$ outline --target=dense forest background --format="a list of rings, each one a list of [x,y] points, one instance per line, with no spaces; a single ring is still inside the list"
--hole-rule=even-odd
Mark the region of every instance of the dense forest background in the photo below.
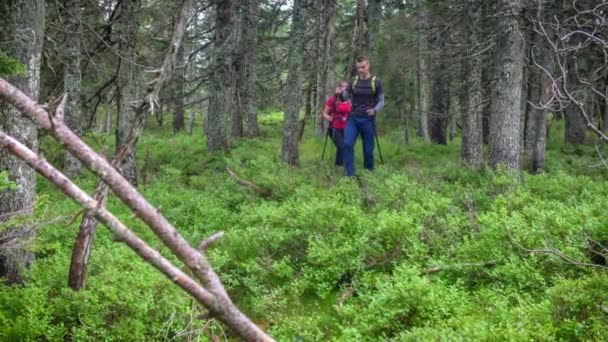
[[[0,340],[98,341],[275,339],[280,340],[606,340],[608,317],[608,194],[606,148],[608,129],[608,1],[474,0],[292,0],[261,1],[125,0],[5,0],[0,3],[0,301]],[[385,89],[386,107],[377,115],[378,148],[384,158],[373,172],[363,171],[361,149],[356,146],[358,175],[349,179],[333,164],[321,110],[339,81],[354,79],[356,57],[366,55]],[[109,229],[96,229],[98,220]]]

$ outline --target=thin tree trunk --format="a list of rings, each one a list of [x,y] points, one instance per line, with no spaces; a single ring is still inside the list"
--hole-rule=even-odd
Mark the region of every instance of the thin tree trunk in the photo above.
[[[156,119],[156,121],[159,127],[162,127],[163,125],[163,103],[162,99],[159,99],[158,104],[158,106],[154,107],[154,115]]]
[[[232,73],[230,53],[231,53],[231,46],[230,41],[231,37],[233,10],[233,0],[215,0],[216,13],[215,26],[215,34],[212,67],[212,71],[210,79],[210,91],[209,108],[207,116],[206,129],[207,142],[206,149],[210,152],[223,151],[229,149],[229,141],[227,127],[228,115],[228,111],[232,106],[229,104],[233,101]]]
[[[404,140],[406,144],[409,144],[410,140],[409,135],[409,113],[411,113],[415,112],[414,103],[415,102],[404,100],[403,105],[402,114],[403,128]],[[409,107],[408,109],[408,105],[409,103]]]
[[[525,134],[523,148],[524,152],[523,156],[525,160],[530,160],[535,152],[537,140],[542,137],[537,137],[538,130],[536,126],[539,121],[538,115],[545,115],[544,110],[540,110],[536,108],[542,103],[543,89],[545,85],[543,79],[543,72],[533,62],[540,63],[542,56],[535,51],[540,51],[542,42],[540,35],[536,34],[528,36],[532,43],[531,43],[527,50],[528,52],[528,83],[526,95],[526,100],[530,102],[525,109],[525,118],[523,130]],[[544,123],[546,129],[546,120]],[[543,140],[547,134],[544,134]]]
[[[318,138],[323,137],[327,129],[326,125],[327,121],[322,117],[322,113],[325,107],[327,96],[337,82],[332,72],[335,58],[335,40],[336,32],[335,28],[336,10],[336,2],[332,1],[326,1],[318,0],[324,7],[320,10],[321,22],[319,29],[321,36],[319,40],[319,45],[317,83],[316,88],[317,102],[315,120],[315,133]]]
[[[316,83],[316,80],[312,79],[314,80],[309,81],[306,88],[305,93],[305,97],[306,101],[305,106],[304,117],[300,121],[298,132],[298,142],[301,142],[302,140],[306,124],[310,117],[311,117],[313,105],[312,101],[314,97],[312,88],[313,86],[313,82]],[[312,68],[312,73],[314,72],[316,76],[315,68]]]
[[[183,129],[185,125],[184,106],[184,102],[185,72],[183,64],[184,55],[184,51],[183,47],[178,50],[177,59],[178,66],[175,71],[174,81],[172,85],[173,91],[174,108],[173,129],[173,133],[176,134]]]
[[[243,29],[243,39],[245,39],[249,48],[246,54],[247,58],[246,71],[247,76],[246,89],[246,94],[245,99],[242,99],[245,103],[244,107],[247,112],[247,123],[248,121],[247,133],[249,137],[254,137],[258,136],[260,132],[257,115],[257,85],[256,87],[257,77],[256,67],[257,57],[256,51],[258,44],[257,34],[258,32],[259,0],[246,0],[248,11]]]
[[[606,86],[604,88],[604,98],[599,100],[600,114],[602,118],[602,133],[607,134],[608,134],[608,78],[606,78],[605,82]]]
[[[417,135],[425,141],[429,140],[428,118],[429,108],[429,82],[427,60],[428,62],[428,40],[427,36],[428,26],[428,11],[424,8],[420,10],[419,20],[420,22],[416,30],[417,38],[417,78],[418,84],[417,91],[418,102],[417,125]]]
[[[382,18],[382,0],[368,0],[367,15],[367,37],[369,44],[368,49],[373,59],[378,56],[378,38],[380,30],[380,25]]]
[[[40,91],[40,71],[44,33],[45,1],[41,0],[22,1],[18,0],[5,0],[0,3],[0,42],[2,42],[2,51],[25,66],[25,74],[9,76],[9,80],[33,99],[37,99]],[[8,150],[0,148],[0,170],[7,170],[11,181],[17,184],[17,188],[0,192],[0,221],[19,215],[28,215],[32,213],[35,201],[36,178],[34,170],[27,166],[24,162],[10,154]],[[21,283],[23,279],[23,270],[28,268],[34,257],[33,253],[26,244],[35,237],[35,230],[24,224],[12,227],[0,233],[0,277],[5,277],[9,283]],[[23,116],[5,101],[0,101],[0,130],[14,137],[25,144],[32,150],[37,151],[38,147],[37,130],[36,126],[30,119]],[[3,248],[11,245],[13,248]]]
[[[192,106],[191,105],[188,109],[188,121],[187,132],[189,136],[191,136],[193,132],[193,129],[196,117],[196,112]]]
[[[135,5],[134,0],[123,0],[120,5],[122,10],[120,18],[120,48],[121,54],[120,65],[118,73],[118,115],[116,133],[116,145],[117,149],[126,143],[133,126],[136,121],[134,103],[136,96],[135,74],[136,68],[134,63],[136,55],[136,38]],[[135,148],[126,157],[121,167],[121,172],[125,178],[134,185],[137,185],[137,178],[136,157]]]
[[[304,60],[305,37],[304,36],[305,30],[306,16],[304,12],[305,4],[308,0],[294,0],[291,31],[290,36],[290,43],[291,49],[288,62],[289,70],[287,80],[287,86],[290,92],[294,96],[289,96],[286,101],[287,107],[284,120],[281,156],[282,160],[290,165],[297,165],[299,162],[298,137],[299,115],[302,95],[301,87],[302,67]]]
[[[83,121],[82,109],[80,103],[80,90],[81,82],[80,59],[80,46],[79,42],[80,20],[82,20],[81,0],[64,0],[64,7],[67,12],[66,19],[66,24],[65,47],[63,51],[64,67],[64,91],[68,97],[65,116],[66,123],[71,130],[80,137],[83,133],[82,125]],[[64,153],[64,173],[70,178],[80,174],[82,167],[80,162],[68,152]]]
[[[497,19],[495,69],[496,76],[492,99],[490,115],[490,130],[491,134],[490,145],[490,165],[495,166],[500,164],[512,169],[519,170],[520,166],[520,126],[522,86],[522,77],[524,57],[523,51],[524,43],[524,38],[520,28],[521,8],[521,0],[499,0],[498,5],[501,14]]]
[[[112,127],[112,105],[111,100],[108,98],[109,96],[104,99],[105,103],[105,110],[104,127],[103,129],[104,133],[108,134],[108,135],[112,133],[111,131]]]
[[[366,7],[365,0],[357,0],[356,5],[356,10],[355,23],[353,30],[350,47],[350,53],[345,72],[345,79],[353,79],[356,74],[356,67],[355,63],[356,59],[368,46],[367,37],[365,33],[366,28],[365,23],[365,9]]]

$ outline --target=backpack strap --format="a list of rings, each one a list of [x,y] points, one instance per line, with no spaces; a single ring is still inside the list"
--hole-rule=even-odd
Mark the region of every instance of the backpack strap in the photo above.
[[[371,85],[372,93],[373,96],[376,96],[376,76],[374,75],[372,75],[370,85]],[[358,74],[357,77],[356,75],[352,84],[352,91],[350,92],[353,92],[359,80]]]
[[[376,95],[376,77],[374,74],[371,78],[371,85],[372,93],[375,97]]]

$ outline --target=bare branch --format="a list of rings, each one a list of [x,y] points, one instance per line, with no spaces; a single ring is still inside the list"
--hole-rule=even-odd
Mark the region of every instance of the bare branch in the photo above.
[[[510,240],[515,246],[524,251],[531,254],[548,254],[557,256],[562,262],[573,265],[578,266],[597,268],[608,270],[608,266],[601,265],[582,261],[576,259],[562,252],[553,246],[548,238],[546,240],[546,245],[547,249],[529,249],[524,247],[516,241],[510,233],[509,234]]]
[[[201,242],[198,247],[199,251],[204,252],[214,243],[222,237],[223,237],[224,233],[225,232],[221,231],[214,234]]]
[[[20,142],[0,131],[0,147],[4,148],[21,159],[52,182],[69,197],[89,210],[115,234],[120,240],[124,242],[145,260],[154,266],[175,283],[190,294],[202,304],[213,308],[217,306],[217,302],[213,295],[206,290],[178,268],[173,265],[158,252],[140,239],[112,214],[104,208],[99,206],[97,202],[73,183],[59,171]]]
[[[0,78],[0,97],[15,106],[20,112],[29,117],[41,127],[47,130],[75,156],[86,166],[104,181],[113,191],[138,217],[148,225],[161,240],[196,276],[202,283],[207,291],[215,296],[214,306],[207,306],[218,318],[246,340],[257,340],[268,341],[272,340],[234,305],[225,290],[221,282],[205,256],[187,242],[155,207],[139,194],[135,188],[126,180],[108,163],[104,157],[98,154],[87,145],[62,122],[57,122],[53,125],[46,110],[6,81]]]
[[[258,194],[263,197],[268,197],[272,195],[272,191],[271,189],[263,188],[253,183],[243,179],[236,175],[233,171],[228,168],[226,168],[227,171],[230,177],[236,182],[241,185],[242,185]]]
[[[64,94],[62,97],[60,102],[55,112],[55,120],[57,120],[63,122],[64,120],[65,112],[65,108],[67,101],[67,94]]]
[[[464,263],[452,265],[438,266],[433,267],[425,269],[423,273],[427,274],[431,274],[446,270],[465,268],[472,267],[488,267],[497,265],[500,262],[497,260],[492,260],[488,261],[471,263]]]

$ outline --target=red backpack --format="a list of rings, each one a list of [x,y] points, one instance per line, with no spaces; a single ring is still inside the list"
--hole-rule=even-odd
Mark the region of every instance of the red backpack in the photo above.
[[[345,101],[341,101],[338,96],[334,95],[334,101],[332,111],[333,115],[333,119],[331,123],[331,127],[337,129],[345,129],[346,125],[349,115],[352,109],[352,104],[351,100]]]

